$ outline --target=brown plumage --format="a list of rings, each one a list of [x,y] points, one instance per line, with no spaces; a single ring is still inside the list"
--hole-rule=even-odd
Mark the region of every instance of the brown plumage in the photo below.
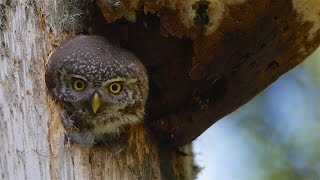
[[[91,146],[96,142],[103,142],[111,138],[116,138],[129,126],[143,121],[145,105],[148,95],[148,80],[145,68],[135,55],[123,49],[118,48],[109,43],[104,37],[98,36],[82,36],[74,37],[61,44],[50,56],[46,73],[46,82],[49,90],[52,94],[61,104],[66,111],[66,115],[63,119],[63,123],[68,132],[71,141],[89,146]]]

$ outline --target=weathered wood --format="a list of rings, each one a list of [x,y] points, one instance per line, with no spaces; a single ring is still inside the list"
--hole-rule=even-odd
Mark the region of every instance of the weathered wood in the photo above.
[[[111,152],[101,145],[90,149],[76,145],[65,144],[65,132],[60,120],[61,111],[58,104],[48,95],[44,79],[46,62],[51,51],[65,38],[83,30],[82,19],[83,12],[81,8],[86,7],[86,1],[72,1],[56,0],[34,1],[21,0],[17,1],[0,1],[0,40],[1,44],[0,59],[0,172],[0,179],[111,179],[160,179],[157,150],[155,143],[150,139],[143,126],[137,126],[131,131],[128,145],[119,153]]]
[[[160,179],[159,162],[166,171],[161,178],[182,179],[191,179],[193,174],[184,163],[191,164],[189,153],[176,151],[168,142],[178,145],[187,144],[220,118],[229,113],[247,101],[274,81],[281,75],[298,64],[320,44],[320,0],[288,0],[280,1],[262,0],[258,1],[250,0],[202,0],[197,2],[192,0],[118,1],[106,1],[98,0],[105,18],[110,22],[123,17],[135,23],[128,23],[121,20],[116,23],[106,23],[96,6],[91,4],[89,9],[83,10],[92,1],[80,0],[48,0],[38,1],[16,0],[0,0],[0,163],[0,179]],[[147,124],[153,128],[152,132],[160,137],[158,142],[151,138],[143,126],[134,127],[127,147],[119,153],[112,153],[100,146],[89,149],[76,145],[66,144],[64,130],[60,121],[60,107],[47,93],[44,80],[45,65],[50,52],[66,38],[78,33],[85,34],[93,33],[107,36],[112,42],[133,51],[147,66],[151,84],[151,94],[148,105]],[[111,6],[101,5],[105,2],[116,3]]]
[[[44,81],[44,74],[45,60],[43,59],[45,43],[44,39],[41,39],[44,35],[40,29],[38,20],[32,17],[38,16],[32,7],[26,7],[26,2],[7,1],[0,3],[0,76],[0,169],[1,179],[50,179],[50,160],[51,156],[47,137],[48,135],[48,126],[49,114],[46,101],[47,97]]]

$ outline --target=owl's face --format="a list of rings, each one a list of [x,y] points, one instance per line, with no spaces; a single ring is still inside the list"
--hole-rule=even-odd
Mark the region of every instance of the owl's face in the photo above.
[[[135,123],[143,119],[144,109],[148,94],[148,81],[145,69],[138,59],[131,53],[113,46],[102,37],[98,36],[79,36],[68,41],[63,44],[53,52],[49,60],[46,78],[47,86],[54,96],[71,115],[75,116],[76,124],[81,128],[90,128],[97,134],[103,134],[113,132],[117,132],[121,126]]]
[[[56,97],[72,108],[72,109],[80,114],[90,116],[99,116],[103,112],[119,112],[122,110],[128,110],[137,106],[141,106],[143,102],[141,100],[141,92],[139,87],[138,78],[119,77],[107,79],[103,81],[97,81],[99,82],[92,81],[87,77],[74,74],[69,74],[65,72],[61,72],[60,77],[61,83],[54,90]]]

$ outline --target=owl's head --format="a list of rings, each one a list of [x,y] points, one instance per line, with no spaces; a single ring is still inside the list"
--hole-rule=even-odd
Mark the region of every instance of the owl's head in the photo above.
[[[68,112],[81,118],[94,119],[103,120],[107,118],[114,120],[119,116],[122,120],[125,115],[131,116],[135,114],[139,114],[143,116],[144,109],[148,94],[148,80],[145,68],[139,60],[131,53],[119,48],[113,46],[107,40],[100,36],[77,36],[65,42],[54,51],[49,58],[48,67],[46,75],[46,82],[49,89],[53,95],[64,107]],[[131,121],[128,118],[123,121]]]

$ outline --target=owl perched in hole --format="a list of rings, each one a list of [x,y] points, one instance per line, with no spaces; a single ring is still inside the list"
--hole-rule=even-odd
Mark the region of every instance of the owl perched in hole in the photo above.
[[[109,43],[104,37],[98,36],[87,36],[81,35],[70,39],[63,43],[53,52],[49,58],[46,74],[46,82],[49,90],[67,112],[67,116],[62,117],[62,121],[68,133],[69,139],[73,142],[85,145],[91,147],[94,143],[107,141],[111,139],[115,139],[124,132],[132,125],[143,121],[145,105],[148,95],[148,79],[146,70],[143,65],[135,55],[123,49],[118,48]]]

